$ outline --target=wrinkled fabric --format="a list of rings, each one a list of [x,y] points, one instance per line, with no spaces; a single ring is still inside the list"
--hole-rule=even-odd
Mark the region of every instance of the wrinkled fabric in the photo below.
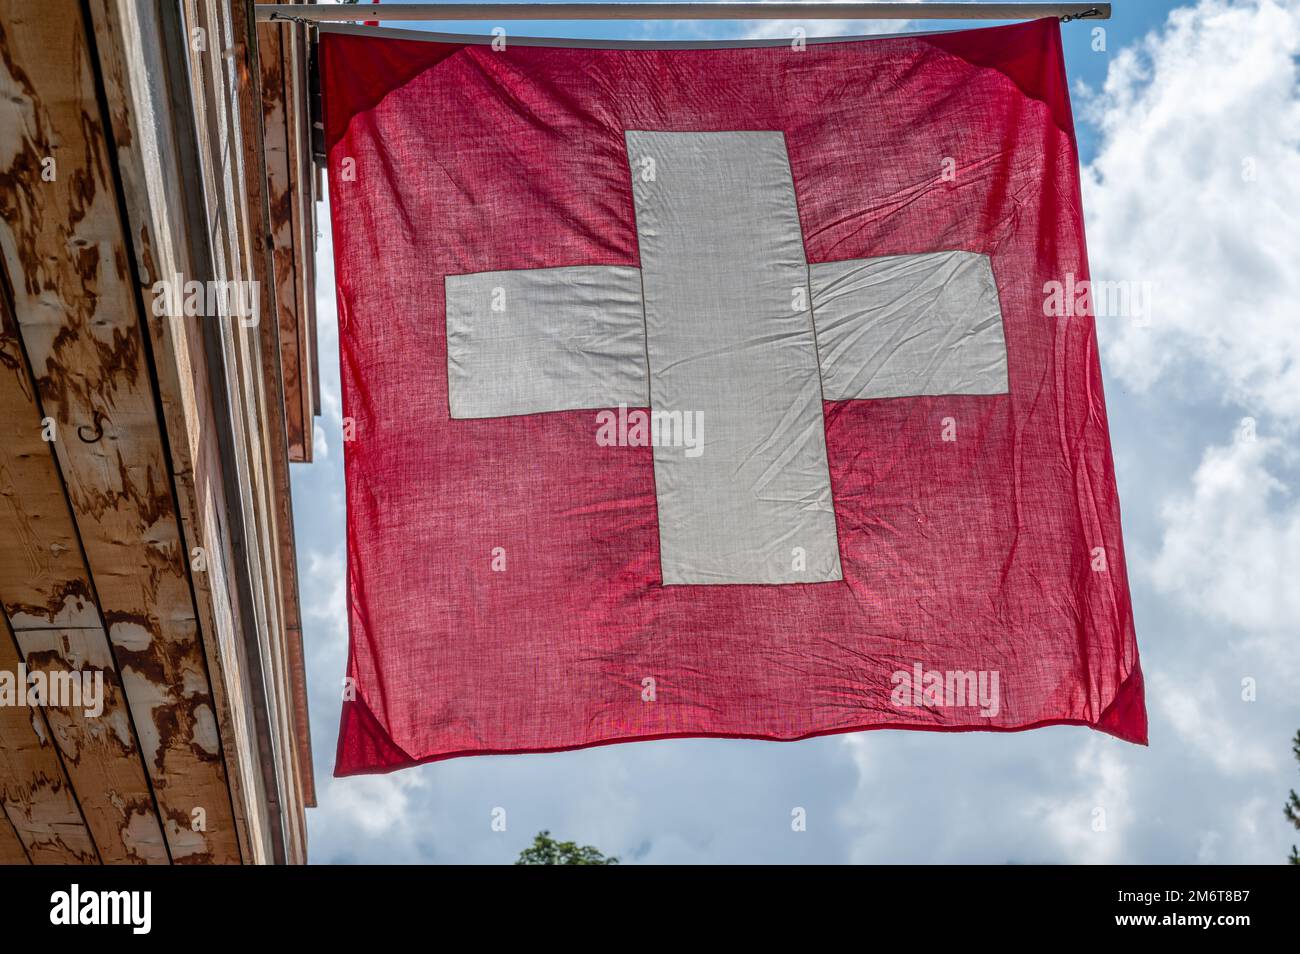
[[[964,394],[1003,394],[1007,392],[1006,348],[996,282],[988,256],[958,251],[814,264],[809,271],[823,394],[826,400],[842,400]]]
[[[449,400],[452,418],[487,418],[565,410],[646,405],[649,393],[640,269],[602,266],[574,266],[447,276],[445,281]],[[496,321],[491,313],[494,296],[508,316]],[[516,301],[528,303],[526,308],[512,307]]]
[[[688,736],[789,740],[864,729],[1009,730],[1075,723],[1145,744],[1146,720],[1093,318],[1044,314],[1047,283],[1087,280],[1076,148],[1057,23],[1047,20],[992,29],[819,44],[711,49],[508,48],[323,33],[321,45],[345,414],[350,648],[336,775],[378,772],[460,755],[561,750],[612,742]],[[662,221],[652,259],[646,216],[690,217],[669,161],[646,192],[640,133],[779,133],[786,159],[798,224],[773,213],[703,242],[711,229]],[[651,407],[677,393],[703,406],[703,454],[691,459],[680,446],[650,446],[625,400],[648,372]],[[947,294],[874,281],[872,275],[935,274],[873,259],[966,252],[997,285]],[[709,150],[736,141],[700,137],[696,170],[761,208],[775,155],[761,136],[753,155],[726,153],[727,176]],[[813,332],[818,301],[796,287],[817,269],[877,297],[834,306],[837,390],[827,393]],[[726,284],[754,266],[743,309],[700,276]],[[702,564],[666,578],[664,541]],[[762,530],[763,507],[815,515]],[[467,277],[495,271],[520,277],[497,285]],[[581,277],[570,300],[552,278]],[[628,323],[639,293],[644,328]],[[637,290],[631,269],[658,281]]]

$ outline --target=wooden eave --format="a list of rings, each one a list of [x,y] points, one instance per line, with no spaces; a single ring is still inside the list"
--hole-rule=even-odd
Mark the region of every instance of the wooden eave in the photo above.
[[[265,149],[258,37],[248,3],[140,3],[135,0],[0,0],[0,470],[0,669],[98,671],[108,691],[102,716],[54,706],[0,709],[0,862],[223,863],[306,860],[305,807],[314,803],[288,463],[311,458],[314,202],[311,171]],[[153,314],[154,283],[174,277],[260,283],[270,318],[251,327],[228,315],[203,318]],[[271,181],[286,171],[287,227],[273,226]],[[305,70],[280,80],[285,102],[305,101]],[[284,123],[309,123],[306,114],[290,106]],[[208,40],[203,50],[188,45],[198,30]]]

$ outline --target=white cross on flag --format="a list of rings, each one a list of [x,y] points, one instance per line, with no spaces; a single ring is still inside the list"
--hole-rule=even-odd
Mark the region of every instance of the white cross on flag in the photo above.
[[[324,34],[322,60],[342,354],[349,520],[349,683],[336,772],[375,772],[457,755],[544,751],[674,735],[786,739],[880,727],[1012,730],[1068,722],[1145,743],[1146,722],[1091,310],[1052,307],[1051,288],[1088,288],[1073,125],[1055,22],[983,30],[797,45],[491,45]]]

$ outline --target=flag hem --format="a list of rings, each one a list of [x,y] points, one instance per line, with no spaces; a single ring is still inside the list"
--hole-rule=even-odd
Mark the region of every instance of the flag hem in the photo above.
[[[546,747],[498,749],[468,749],[441,753],[416,759],[398,747],[359,698],[349,705],[360,706],[381,731],[386,745],[402,755],[407,761],[344,768],[340,762],[335,765],[333,776],[337,778],[385,774],[419,765],[472,756],[551,754],[620,744],[678,739],[728,739],[778,743],[803,741],[821,737],[884,730],[932,732],[990,732],[1005,733],[1024,732],[1051,726],[1083,726],[1136,745],[1148,746],[1145,720],[1141,731],[1112,719],[1110,725],[1105,724],[1118,703],[1131,704],[1131,693],[1136,692],[1138,701],[1142,700],[1140,671],[1135,669],[1125,681],[1114,699],[1096,723],[1081,719],[1046,719],[1015,726],[961,725],[948,726],[886,723],[825,729],[790,737],[759,734],[688,732],[619,736],[566,745]],[[347,739],[346,728],[349,721],[345,705],[344,727],[339,740],[340,755]],[[1134,676],[1137,676],[1136,688],[1130,688]]]

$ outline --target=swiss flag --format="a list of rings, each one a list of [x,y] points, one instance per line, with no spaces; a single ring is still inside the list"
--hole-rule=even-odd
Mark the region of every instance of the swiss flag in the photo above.
[[[1093,320],[1075,292],[1088,281],[1074,133],[1057,23],[1047,20],[986,30],[844,41],[665,49],[456,44],[325,32],[321,40],[345,407],[350,653],[336,774],[375,772],[461,755],[561,750],[622,741],[689,736],[784,740],[876,728],[1009,731],[1067,722],[1145,743],[1146,720]]]

